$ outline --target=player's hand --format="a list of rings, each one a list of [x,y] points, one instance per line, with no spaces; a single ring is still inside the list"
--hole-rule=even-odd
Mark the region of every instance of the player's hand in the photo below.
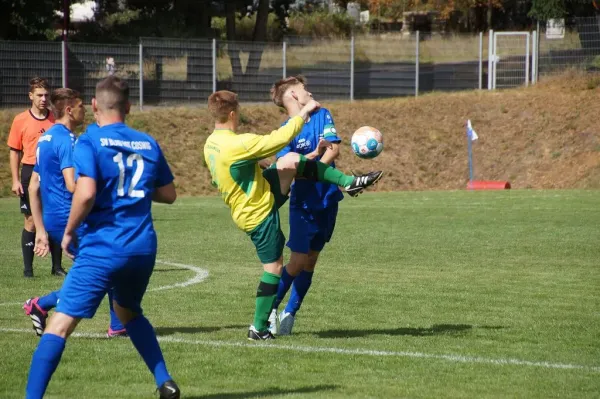
[[[78,244],[77,240],[77,236],[71,233],[65,232],[63,238],[61,245],[64,254],[71,259],[74,259],[75,256],[71,253],[69,252],[69,248],[72,244],[76,248]]]
[[[36,229],[36,234],[34,252],[37,256],[44,257],[50,252],[48,236],[46,231],[41,231]]]
[[[309,114],[317,110],[321,107],[320,103],[313,99],[311,99],[304,107],[303,109],[305,110],[307,114]]]
[[[19,181],[13,181],[12,188],[11,190],[15,195],[20,196],[24,194],[24,191],[22,185]]]
[[[258,161],[258,164],[261,169],[266,169],[271,166],[271,161],[268,159],[262,159]]]
[[[318,143],[317,148],[318,155],[319,157],[323,155],[326,151],[327,149],[331,149],[332,147],[332,143],[328,140],[321,138]]]

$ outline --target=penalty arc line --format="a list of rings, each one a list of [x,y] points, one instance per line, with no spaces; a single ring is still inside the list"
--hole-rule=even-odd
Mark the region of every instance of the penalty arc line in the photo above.
[[[556,363],[545,361],[532,361],[510,358],[501,358],[497,359],[453,354],[434,354],[406,351],[391,351],[360,349],[347,349],[341,348],[275,344],[234,342],[205,340],[192,340],[167,336],[165,337],[157,336],[159,342],[216,347],[227,347],[255,349],[268,349],[310,353],[331,353],[343,355],[357,355],[379,357],[394,357],[441,360],[457,363],[464,363],[471,364],[475,363],[502,366],[520,366],[537,367],[549,369],[576,370],[589,372],[600,373],[600,366],[589,366],[574,364]],[[74,333],[73,337],[107,339],[105,334],[91,333]],[[19,333],[34,334],[31,329],[0,328],[0,332],[9,333]]]
[[[148,289],[147,292],[161,291],[176,288],[183,288],[192,285],[200,283],[207,279],[209,275],[208,271],[199,267],[191,265],[177,263],[171,262],[166,261],[156,260],[156,263],[161,264],[178,267],[196,272],[195,273],[194,277],[183,282],[169,285],[161,286],[154,288]]]

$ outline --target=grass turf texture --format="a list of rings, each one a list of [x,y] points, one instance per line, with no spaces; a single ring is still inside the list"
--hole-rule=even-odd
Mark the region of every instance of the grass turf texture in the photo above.
[[[318,266],[312,289],[297,319],[294,336],[280,338],[273,343],[286,348],[272,348],[245,341],[246,330],[252,319],[255,291],[261,271],[249,239],[235,228],[219,198],[184,198],[172,207],[155,206],[154,215],[159,237],[159,259],[200,266],[210,272],[208,279],[196,286],[148,293],[143,304],[160,337],[185,342],[162,342],[169,368],[187,397],[208,398],[283,397],[432,397],[594,397],[600,392],[600,323],[598,227],[600,223],[597,191],[532,191],[460,192],[415,192],[366,194],[357,199],[346,198],[341,206],[336,233]],[[71,338],[48,392],[48,398],[152,397],[153,380],[128,339]],[[49,260],[35,260],[35,280],[23,280],[19,240],[21,227],[16,198],[0,200],[0,232],[3,239],[0,302],[0,328],[31,329],[30,323],[16,303],[60,286],[61,279],[51,277]],[[22,398],[29,363],[38,339],[32,333],[1,332],[0,398]],[[193,277],[193,272],[168,265],[157,265],[150,288],[181,282]],[[293,351],[289,346],[404,352],[451,356],[447,358],[418,358],[407,353],[396,355]],[[104,334],[108,323],[107,306],[103,303],[95,319],[81,323],[78,332]],[[560,369],[542,365],[492,364],[507,359],[580,365],[580,369]],[[460,361],[459,356],[482,358],[484,362]]]

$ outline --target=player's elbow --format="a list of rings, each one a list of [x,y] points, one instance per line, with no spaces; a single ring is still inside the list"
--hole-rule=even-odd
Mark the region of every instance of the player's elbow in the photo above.
[[[153,201],[161,203],[169,204],[173,204],[177,198],[177,194],[173,182],[165,186],[159,187],[154,191],[153,197]]]

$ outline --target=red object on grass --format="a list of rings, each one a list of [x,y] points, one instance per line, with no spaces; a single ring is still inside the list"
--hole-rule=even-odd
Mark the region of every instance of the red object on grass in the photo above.
[[[467,189],[472,190],[502,190],[511,188],[510,182],[502,181],[470,181],[467,186]]]

